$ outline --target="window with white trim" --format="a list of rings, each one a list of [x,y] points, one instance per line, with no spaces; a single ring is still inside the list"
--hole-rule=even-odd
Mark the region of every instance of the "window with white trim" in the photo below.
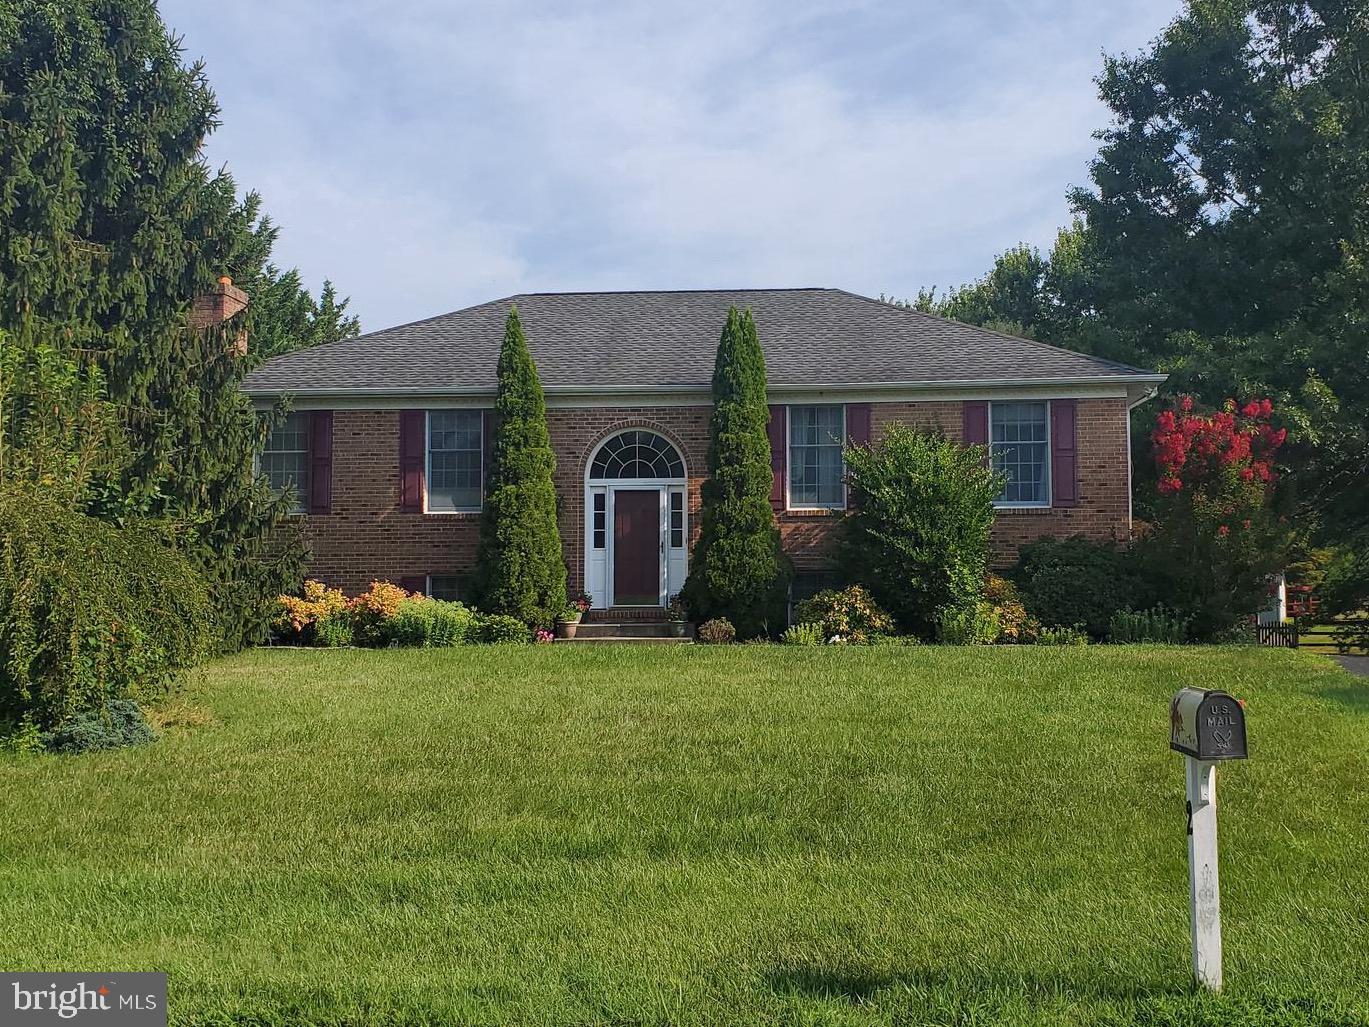
[[[1039,507],[1050,506],[1050,457],[1048,404],[1044,401],[1034,402],[994,402],[989,404],[990,448],[993,468],[1008,477],[1004,489],[996,501],[999,506]]]
[[[445,601],[461,601],[463,593],[463,582],[461,576],[449,575],[429,575],[426,580],[426,586],[425,593],[432,598]]]
[[[300,514],[306,512],[310,482],[310,461],[309,440],[310,418],[308,412],[292,412],[278,425],[270,431],[258,463],[261,473],[265,474],[273,491],[280,495],[288,489],[293,489],[294,500],[293,511]]]
[[[427,509],[432,512],[475,512],[481,509],[483,478],[483,413],[479,410],[430,410],[427,417]]]
[[[592,462],[589,475],[591,480],[684,478],[683,460],[672,444],[657,433],[646,430],[629,430],[612,437],[603,443]]]
[[[844,455],[845,437],[845,408],[841,405],[788,406],[788,506],[792,509],[839,509],[845,507]]]

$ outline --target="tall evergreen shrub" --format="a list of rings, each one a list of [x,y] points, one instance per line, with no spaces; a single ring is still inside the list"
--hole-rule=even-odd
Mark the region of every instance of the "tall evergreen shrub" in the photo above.
[[[515,305],[510,311],[498,363],[498,393],[495,405],[494,444],[481,523],[475,583],[479,607],[486,612],[513,616],[531,626],[549,626],[567,604],[567,577],[557,519],[556,495],[553,479],[555,463],[547,426],[544,396]]]
[[[701,533],[693,554],[690,574],[684,589],[684,599],[695,621],[728,618],[742,639],[780,632],[785,625],[785,606],[790,567],[781,550],[780,538],[770,501],[772,474],[764,356],[751,312],[741,313],[733,306],[729,311],[717,351],[712,387],[714,407],[710,423],[707,478],[702,489]]]

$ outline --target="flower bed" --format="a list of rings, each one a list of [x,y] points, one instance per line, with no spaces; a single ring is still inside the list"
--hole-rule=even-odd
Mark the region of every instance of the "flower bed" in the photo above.
[[[526,643],[534,640],[533,630],[516,618],[486,614],[458,602],[449,602],[410,592],[390,582],[373,582],[369,590],[349,599],[340,590],[330,589],[318,581],[305,581],[301,597],[280,595],[278,613],[271,627],[274,643],[318,647],[410,647],[439,648],[465,644]],[[539,630],[537,640],[541,642],[548,633]]]

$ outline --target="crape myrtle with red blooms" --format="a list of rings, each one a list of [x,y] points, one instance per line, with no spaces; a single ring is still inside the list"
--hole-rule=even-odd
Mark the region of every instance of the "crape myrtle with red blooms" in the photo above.
[[[1173,496],[1185,490],[1211,492],[1216,486],[1236,484],[1229,479],[1258,485],[1251,495],[1261,494],[1276,481],[1275,459],[1277,452],[1287,439],[1287,429],[1272,426],[1273,405],[1270,399],[1253,400],[1238,408],[1234,400],[1228,400],[1221,410],[1211,414],[1195,414],[1192,397],[1180,398],[1178,409],[1160,412],[1152,437],[1159,492],[1162,496]]]
[[[1278,454],[1288,437],[1286,428],[1275,425],[1276,411],[1270,399],[1251,400],[1242,405],[1230,399],[1217,411],[1199,412],[1191,397],[1184,396],[1175,407],[1159,413],[1151,438],[1157,477],[1156,519],[1140,550],[1165,585],[1166,603],[1191,619],[1190,630],[1195,638],[1218,639],[1231,633],[1267,604],[1270,578],[1285,567],[1296,542],[1295,527],[1283,511],[1285,497],[1279,487]]]

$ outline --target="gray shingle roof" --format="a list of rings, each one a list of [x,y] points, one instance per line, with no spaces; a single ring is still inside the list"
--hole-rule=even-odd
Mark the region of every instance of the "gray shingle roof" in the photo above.
[[[837,289],[801,289],[523,294],[339,342],[272,358],[247,376],[244,389],[253,394],[458,393],[492,390],[505,316],[516,301],[543,384],[549,392],[625,388],[708,388],[716,346],[729,306],[752,309],[764,350],[770,388],[1022,381],[1135,381],[1147,371],[931,316]]]

